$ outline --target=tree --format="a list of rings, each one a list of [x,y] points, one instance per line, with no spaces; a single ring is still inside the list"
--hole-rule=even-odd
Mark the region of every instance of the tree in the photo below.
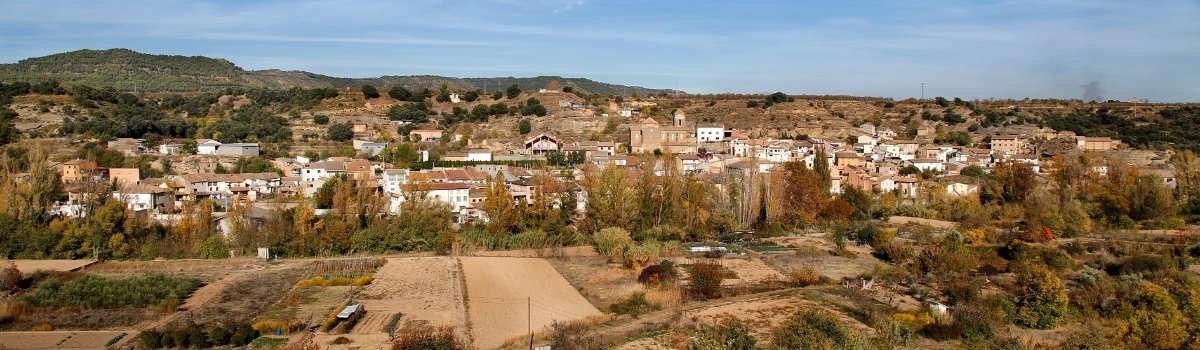
[[[401,86],[395,86],[388,91],[388,95],[394,99],[402,101],[410,101],[414,99],[413,93],[407,89]]]
[[[1180,311],[1177,303],[1171,294],[1164,288],[1152,282],[1143,282],[1138,293],[1132,303],[1133,310],[1116,332],[1117,336],[1127,348],[1150,349],[1179,349],[1188,336],[1185,326],[1187,322]]]
[[[519,132],[522,135],[528,134],[531,130],[531,124],[529,120],[527,119],[521,119],[518,126]]]
[[[973,164],[968,166],[960,170],[960,174],[964,176],[974,177],[978,178],[984,176],[984,171],[979,165]]]
[[[447,84],[443,83],[439,88],[439,92],[435,99],[438,102],[450,102],[450,93]]]
[[[415,149],[411,143],[406,142],[402,142],[386,149],[381,153],[379,157],[390,162],[394,165],[401,168],[406,168],[420,161],[420,157],[419,152]]]
[[[516,213],[514,209],[515,203],[504,180],[502,173],[498,172],[493,176],[489,177],[485,191],[485,198],[482,208],[487,220],[487,229],[493,236],[500,237],[504,237],[514,234],[520,228],[517,220]]]
[[[832,190],[832,176],[829,165],[828,156],[824,148],[825,147],[818,147],[815,154],[813,170],[819,175],[820,179],[819,185],[827,192]]]
[[[522,89],[516,84],[512,84],[511,86],[507,88],[506,93],[507,98],[509,99],[513,99],[520,95],[522,91]]]
[[[360,88],[363,94],[366,99],[372,99],[380,97],[380,94],[376,88],[372,85],[364,85]]]
[[[343,123],[335,124],[331,125],[328,129],[328,138],[333,141],[347,141],[353,138],[354,134],[352,126],[348,121],[347,123]]]
[[[329,118],[327,115],[323,115],[317,114],[319,115],[314,115],[313,120],[314,123],[320,125],[325,125],[329,123]]]
[[[504,93],[503,93],[499,91],[495,91],[491,96],[492,100],[499,100],[505,96]]]
[[[1057,327],[1066,315],[1069,300],[1066,288],[1062,281],[1051,271],[1041,266],[1035,265],[1027,268],[1019,273],[1017,284],[1018,289],[1016,307],[1017,307],[1015,321],[1020,326],[1036,329],[1049,329]]]
[[[722,294],[722,289],[721,285],[724,278],[723,268],[720,264],[715,262],[701,261],[693,264],[688,268],[690,279],[688,290],[690,295],[701,300],[721,298]]]
[[[574,93],[574,87],[572,86],[565,86],[562,88],[562,92],[567,93]]]
[[[479,99],[480,95],[480,91],[478,90],[473,90],[466,92],[463,96],[463,100],[466,102],[473,102]]]
[[[424,101],[419,102],[413,102],[392,106],[387,113],[387,117],[391,120],[413,123],[424,123],[428,121],[428,116],[435,114]]]

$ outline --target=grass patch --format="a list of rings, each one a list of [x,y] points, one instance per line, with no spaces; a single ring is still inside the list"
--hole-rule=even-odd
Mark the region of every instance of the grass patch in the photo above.
[[[91,275],[84,276],[70,281],[64,282],[55,277],[51,277],[38,283],[37,287],[22,299],[32,305],[46,307],[76,307],[109,309],[128,307],[142,307],[159,304],[166,300],[181,300],[202,284],[199,279],[189,278],[171,277],[161,274],[149,274],[140,276],[124,278],[113,278]]]
[[[374,277],[370,274],[365,274],[356,276],[341,276],[319,275],[298,281],[296,284],[297,287],[319,287],[342,286],[361,286],[369,284],[373,281]]]
[[[255,346],[264,347],[279,347],[287,344],[289,338],[284,338],[268,337],[265,336],[254,339],[251,344]]]

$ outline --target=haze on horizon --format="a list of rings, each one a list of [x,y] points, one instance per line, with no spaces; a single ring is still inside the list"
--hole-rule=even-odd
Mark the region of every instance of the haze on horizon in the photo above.
[[[0,62],[10,63],[26,58],[82,49],[128,48],[154,54],[200,55],[225,58],[246,69],[302,70],[334,76],[433,75],[468,77],[556,75],[653,88],[675,88],[694,93],[782,91],[793,94],[841,94],[903,98],[919,96],[924,82],[926,97],[1021,98],[1147,99],[1157,102],[1200,102],[1200,2],[1193,0],[1120,1],[1068,0],[931,1],[918,3],[817,1],[813,2],[615,1],[560,0],[453,2],[419,0],[396,2],[329,1],[75,1],[0,2]]]

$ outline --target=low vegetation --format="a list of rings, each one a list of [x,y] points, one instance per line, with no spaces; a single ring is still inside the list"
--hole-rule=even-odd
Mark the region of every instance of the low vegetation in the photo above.
[[[70,280],[61,280],[57,277],[50,277],[37,283],[36,287],[21,298],[33,306],[47,307],[115,308],[152,306],[170,300],[181,300],[202,284],[199,280],[192,278],[171,277],[163,274],[147,274],[142,276],[118,278],[88,275]]]

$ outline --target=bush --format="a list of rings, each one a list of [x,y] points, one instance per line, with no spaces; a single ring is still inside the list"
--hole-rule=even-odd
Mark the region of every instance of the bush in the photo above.
[[[610,311],[619,315],[630,315],[636,318],[646,312],[656,310],[660,308],[659,305],[652,303],[647,300],[644,292],[635,292],[622,302],[616,303],[609,306]]]
[[[720,264],[713,262],[698,262],[689,266],[689,274],[690,280],[689,293],[693,297],[702,300],[720,298],[722,295],[722,289],[721,284],[724,278],[723,268]]]
[[[623,229],[614,227],[609,227],[601,230],[592,236],[595,248],[600,255],[611,257],[620,257],[624,252],[633,242],[629,232]]]
[[[782,326],[772,333],[772,343],[775,347],[790,349],[825,349],[844,348],[852,343],[852,334],[836,321],[834,316],[813,310],[806,310],[797,313]]]
[[[816,270],[811,267],[795,268],[788,274],[795,286],[803,287],[822,284],[822,277]]]
[[[348,141],[354,137],[354,134],[351,123],[344,123],[334,124],[329,127],[327,132],[329,140],[336,141]]]
[[[648,285],[660,285],[674,282],[678,277],[678,272],[673,261],[669,260],[662,260],[659,264],[647,266],[639,275],[637,282]]]
[[[756,340],[750,333],[750,326],[737,319],[733,319],[715,326],[702,327],[699,331],[695,332],[688,345],[688,350],[750,350],[757,349]]]
[[[551,326],[551,332],[549,341],[551,349],[560,350],[588,350],[605,348],[604,346],[596,336],[587,334],[587,324],[582,322],[572,322],[566,323],[555,321]]]
[[[21,272],[16,268],[15,264],[10,262],[4,269],[0,270],[0,292],[10,292],[18,290],[21,282],[24,277]]]
[[[468,346],[454,336],[452,327],[443,327],[435,330],[400,334],[392,341],[392,350],[455,350],[468,349]]]
[[[1019,274],[1017,284],[1016,323],[1024,327],[1038,329],[1049,329],[1058,326],[1065,316],[1067,310],[1068,298],[1064,284],[1052,271],[1041,267],[1035,266],[1026,269]]]
[[[182,300],[192,291],[202,284],[199,280],[192,278],[169,277],[162,274],[148,274],[142,276],[122,278],[114,278],[89,275],[63,283],[53,276],[40,282],[23,300],[35,306],[52,307],[117,308],[128,307],[144,307],[158,304],[167,299],[172,298]]]
[[[321,125],[325,125],[329,123],[329,117],[326,115],[315,115],[313,118],[313,122],[316,124]]]

